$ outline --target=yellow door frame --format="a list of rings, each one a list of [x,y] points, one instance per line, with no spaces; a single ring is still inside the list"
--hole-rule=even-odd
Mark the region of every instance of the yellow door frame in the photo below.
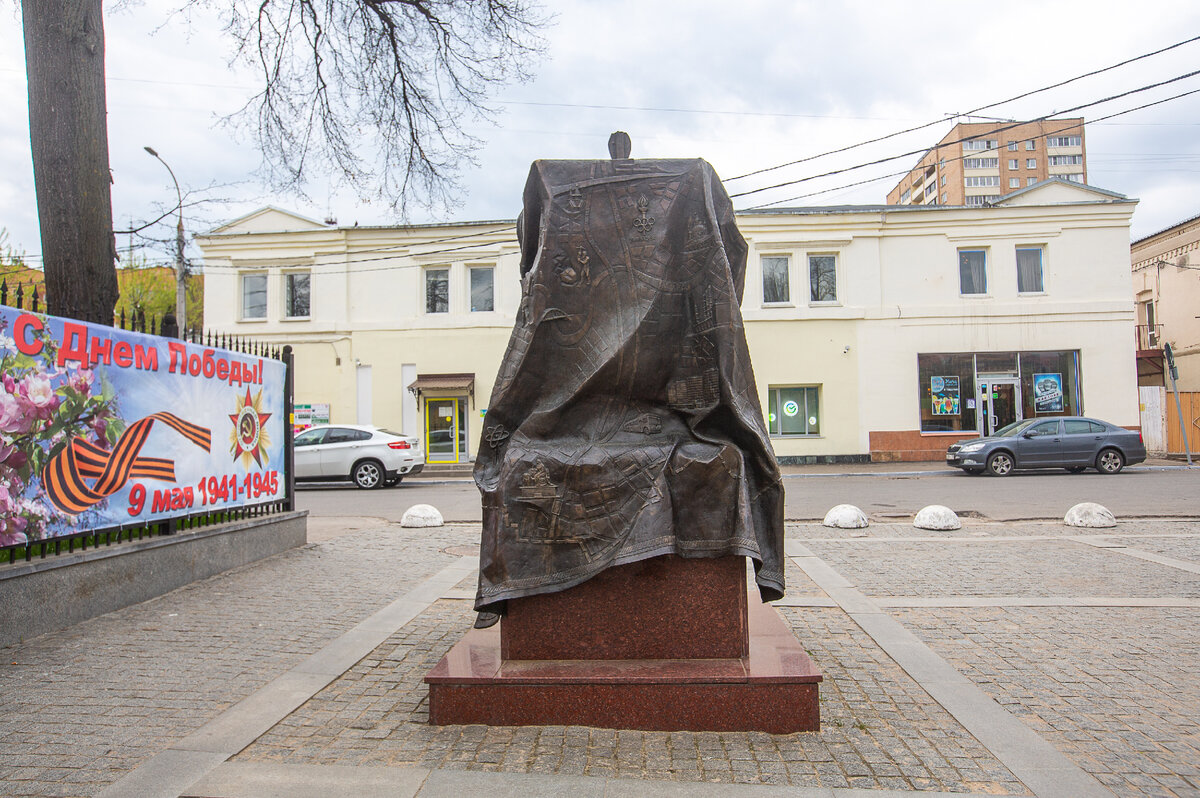
[[[426,396],[424,402],[425,406],[426,456],[427,463],[459,463],[461,459],[461,453],[459,449],[459,442],[460,432],[457,428],[459,423],[459,403],[466,400],[457,396]],[[450,427],[453,450],[453,459],[447,460],[434,459],[429,447],[430,437],[430,421],[429,406],[430,402],[443,402],[446,401],[453,402]]]

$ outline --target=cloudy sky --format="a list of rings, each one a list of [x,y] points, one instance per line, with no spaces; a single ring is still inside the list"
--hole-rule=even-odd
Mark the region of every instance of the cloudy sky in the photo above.
[[[469,130],[486,143],[463,171],[461,205],[447,213],[412,212],[409,222],[515,218],[528,165],[535,158],[605,158],[608,134],[619,128],[632,134],[635,157],[703,157],[713,164],[733,194],[926,148],[951,129],[951,116],[1200,36],[1200,5],[1193,0],[1145,0],[1139,4],[1106,0],[1010,0],[1001,6],[915,0],[904,2],[805,0],[659,0],[575,0],[555,4],[556,22],[546,30],[547,55],[535,68],[536,80],[497,91],[498,124],[470,123]],[[252,74],[229,63],[231,48],[216,17],[171,15],[180,0],[144,0],[109,12],[106,16],[109,128],[115,227],[136,226],[174,205],[174,188],[163,166],[142,150],[146,144],[159,150],[192,200],[184,221],[190,236],[267,204],[346,224],[386,224],[398,221],[383,203],[361,201],[327,174],[316,172],[303,197],[272,192],[254,177],[260,159],[249,143],[220,122],[256,91]],[[1200,213],[1200,97],[1196,94],[1087,125],[1089,183],[1140,199],[1131,234],[1136,238]],[[26,116],[25,78],[19,12],[16,2],[0,4],[0,223],[10,244],[35,257],[40,252]],[[1110,72],[983,112],[1016,120],[1042,116],[1186,74],[1200,66],[1200,41]],[[737,199],[739,209],[782,200],[795,205],[880,203],[917,155]],[[1091,120],[1200,88],[1200,75],[1076,112]],[[934,127],[761,175],[734,180],[737,176],[936,120]],[[156,232],[163,239],[174,235],[170,224]]]

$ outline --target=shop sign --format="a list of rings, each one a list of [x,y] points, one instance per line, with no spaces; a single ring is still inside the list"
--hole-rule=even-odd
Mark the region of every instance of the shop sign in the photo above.
[[[312,426],[330,423],[330,403],[308,403],[306,404],[295,404],[293,421],[294,433],[297,434]]]

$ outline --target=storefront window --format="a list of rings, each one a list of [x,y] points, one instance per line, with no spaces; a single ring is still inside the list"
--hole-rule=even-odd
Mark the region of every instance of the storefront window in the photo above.
[[[814,386],[806,387],[770,387],[768,393],[768,418],[770,434],[779,436],[820,435],[819,387]]]
[[[975,401],[974,356],[970,353],[951,354],[918,354],[919,384],[919,395],[922,432],[974,431],[977,427]]]
[[[1029,352],[1020,354],[1020,369],[1023,411],[1023,417],[1077,415],[1082,413],[1078,387],[1078,351],[1055,351],[1051,352]]]

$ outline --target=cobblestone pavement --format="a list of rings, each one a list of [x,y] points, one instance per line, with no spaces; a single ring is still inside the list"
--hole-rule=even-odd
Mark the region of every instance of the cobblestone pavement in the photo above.
[[[1053,523],[994,524],[968,521],[962,530],[935,534],[888,522],[853,531],[792,524],[787,532],[897,621],[935,655],[1117,796],[1200,796],[1200,574],[1177,566],[1200,563],[1200,524],[1184,522],[1125,523],[1113,530],[1080,530]],[[511,728],[429,727],[423,676],[470,625],[474,579],[465,578],[235,757],[235,761],[426,768],[657,780],[1029,795],[1011,751],[990,749],[966,729],[964,719],[932,698],[929,686],[897,665],[877,638],[790,559],[788,596],[797,602],[780,610],[826,677],[821,689],[822,732],[794,735],[632,732],[573,727]],[[0,650],[0,795],[92,796],[348,631],[401,594],[473,550],[479,528],[462,526],[412,530],[357,520],[354,531],[197,583],[151,601]],[[1171,559],[1173,566],[1071,539],[1079,535]],[[1061,606],[1001,606],[1005,601],[1029,599]],[[1071,601],[1106,596],[1106,606],[1070,606]],[[882,600],[907,597],[934,603],[918,606]]]

